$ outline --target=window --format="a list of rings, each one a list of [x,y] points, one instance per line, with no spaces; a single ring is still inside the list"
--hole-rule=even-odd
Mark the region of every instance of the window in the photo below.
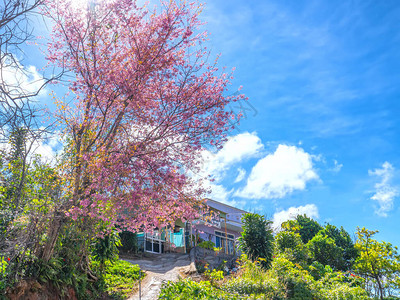
[[[157,231],[156,230],[153,234],[149,234],[149,233],[145,235],[145,249],[143,249],[147,252],[156,253],[162,253],[164,250],[164,240],[161,238],[162,234],[161,234]]]
[[[227,234],[227,236],[224,232],[216,231],[215,230],[216,242],[216,247],[218,248],[222,248],[224,252],[230,254],[234,254],[235,247],[235,238],[233,234]],[[227,250],[226,248],[227,246]]]

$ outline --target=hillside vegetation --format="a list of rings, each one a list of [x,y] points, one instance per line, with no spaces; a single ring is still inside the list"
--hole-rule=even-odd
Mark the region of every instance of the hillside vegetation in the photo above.
[[[400,283],[400,259],[397,248],[386,242],[379,242],[372,238],[377,231],[370,231],[364,228],[357,228],[357,239],[354,243],[349,234],[342,228],[338,228],[330,224],[322,225],[307,217],[299,215],[295,220],[288,221],[282,224],[282,230],[273,236],[270,226],[271,222],[256,214],[249,214],[243,217],[244,229],[240,242],[240,248],[245,252],[237,262],[237,267],[230,272],[225,272],[221,269],[210,270],[206,269],[203,275],[203,281],[197,282],[187,279],[175,283],[169,282],[164,285],[159,299],[314,299],[328,300],[339,299],[399,299]]]

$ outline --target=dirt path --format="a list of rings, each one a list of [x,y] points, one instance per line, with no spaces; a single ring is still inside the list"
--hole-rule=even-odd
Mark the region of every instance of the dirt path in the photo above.
[[[141,285],[141,300],[157,300],[161,287],[163,281],[177,281],[181,273],[182,274],[188,274],[194,271],[190,258],[188,254],[183,254],[169,253],[167,254],[162,254],[149,258],[134,260],[130,259],[126,259],[128,262],[139,265],[141,269],[146,271],[146,276]],[[139,291],[128,300],[135,300],[139,299]]]

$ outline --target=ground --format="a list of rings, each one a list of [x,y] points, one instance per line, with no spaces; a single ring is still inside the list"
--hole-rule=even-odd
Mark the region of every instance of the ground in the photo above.
[[[127,261],[134,264],[138,264],[146,273],[146,277],[141,284],[141,299],[139,296],[139,291],[130,298],[130,300],[142,299],[143,300],[153,300],[157,299],[160,292],[161,286],[163,281],[177,281],[180,277],[184,277],[191,273],[195,272],[194,264],[191,261],[189,254],[168,253],[164,254],[154,255],[138,259],[124,259]]]

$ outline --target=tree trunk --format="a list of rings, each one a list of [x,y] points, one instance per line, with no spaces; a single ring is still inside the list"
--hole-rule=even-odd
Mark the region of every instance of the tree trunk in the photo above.
[[[380,297],[381,300],[383,300],[383,290],[381,282],[379,278],[379,276],[378,276],[374,279],[376,279],[378,285]]]
[[[65,220],[65,218],[61,213],[57,212],[55,212],[54,218],[51,223],[48,232],[48,238],[46,242],[40,257],[44,262],[48,262],[50,259],[53,253],[56,243],[58,237],[63,224]]]

